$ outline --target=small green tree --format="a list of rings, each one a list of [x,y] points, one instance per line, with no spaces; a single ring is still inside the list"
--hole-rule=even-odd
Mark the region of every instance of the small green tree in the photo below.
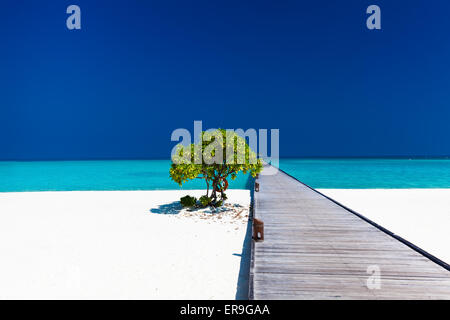
[[[191,144],[187,146],[177,145],[176,150],[172,158],[172,164],[170,170],[170,178],[181,186],[185,182],[194,179],[204,179],[206,184],[206,195],[210,200],[210,205],[217,206],[221,206],[227,198],[225,192],[228,186],[228,177],[234,180],[239,172],[250,173],[254,178],[262,169],[262,164],[261,160],[257,158],[256,153],[251,149],[244,139],[231,130],[218,129],[213,131],[203,131],[201,134],[201,141],[197,144]],[[211,188],[211,195],[208,194]],[[203,206],[206,201],[202,201]]]

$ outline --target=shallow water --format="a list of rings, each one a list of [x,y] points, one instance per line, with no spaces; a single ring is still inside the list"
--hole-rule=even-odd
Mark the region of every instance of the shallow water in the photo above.
[[[49,161],[27,162],[0,162],[0,192],[35,191],[114,190],[158,190],[181,189],[205,189],[205,184],[203,180],[197,179],[187,183],[181,188],[169,178],[170,160],[110,160],[108,161]],[[307,184],[315,188],[331,188],[335,189],[350,188],[360,189],[381,188],[450,188],[450,159],[280,159],[280,168]],[[240,174],[235,181],[230,181],[230,189],[250,189],[253,180],[247,175]]]
[[[188,182],[181,188],[169,178],[169,170],[171,162],[167,160],[133,160],[117,161],[49,161],[27,162],[0,162],[0,192],[41,191],[124,190],[158,190],[181,189],[203,189],[207,186],[203,180],[199,179]],[[248,175],[239,174],[235,181],[230,180],[229,188],[236,189],[249,189],[251,182]]]
[[[280,159],[280,168],[307,184],[315,188],[334,188],[338,189],[347,188],[361,189],[382,188],[450,188],[450,159],[372,159]]]

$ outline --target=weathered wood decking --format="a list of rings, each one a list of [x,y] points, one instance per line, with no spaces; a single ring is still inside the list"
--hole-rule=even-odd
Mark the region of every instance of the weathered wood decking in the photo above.
[[[259,175],[260,192],[254,192],[255,217],[264,222],[265,241],[254,243],[250,274],[250,299],[450,299],[450,272],[421,254],[342,207],[280,171],[274,176]],[[375,279],[367,270],[380,270],[380,289],[368,289],[367,280],[371,287],[376,287],[377,282],[369,279]]]

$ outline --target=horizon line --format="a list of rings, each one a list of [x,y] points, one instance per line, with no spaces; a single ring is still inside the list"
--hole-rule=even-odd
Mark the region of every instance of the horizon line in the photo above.
[[[0,159],[0,162],[39,162],[78,161],[143,161],[160,160],[164,160],[171,161],[170,157],[154,157],[152,158],[148,157],[136,158],[132,157],[128,158],[122,157],[113,157],[109,158],[105,157],[95,157],[91,158],[47,158],[25,159],[16,159],[12,158]],[[388,156],[384,155],[382,156],[294,156],[280,157],[279,160],[288,159],[306,159],[304,160],[313,159],[381,159],[409,159],[413,160],[420,159],[450,159],[450,155],[440,155],[436,156],[422,155],[402,155]]]

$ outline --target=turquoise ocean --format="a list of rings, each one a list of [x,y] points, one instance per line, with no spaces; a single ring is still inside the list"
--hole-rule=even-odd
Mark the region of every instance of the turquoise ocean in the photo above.
[[[189,182],[181,188],[169,178],[170,160],[109,160],[107,161],[72,161],[0,162],[0,192],[37,191],[111,190],[158,190],[181,189],[202,189],[206,186],[201,179]],[[315,188],[450,188],[450,159],[343,159],[280,159],[280,168],[307,184]],[[230,188],[239,189],[249,189],[254,181],[247,175],[240,174],[236,180],[230,183]]]

